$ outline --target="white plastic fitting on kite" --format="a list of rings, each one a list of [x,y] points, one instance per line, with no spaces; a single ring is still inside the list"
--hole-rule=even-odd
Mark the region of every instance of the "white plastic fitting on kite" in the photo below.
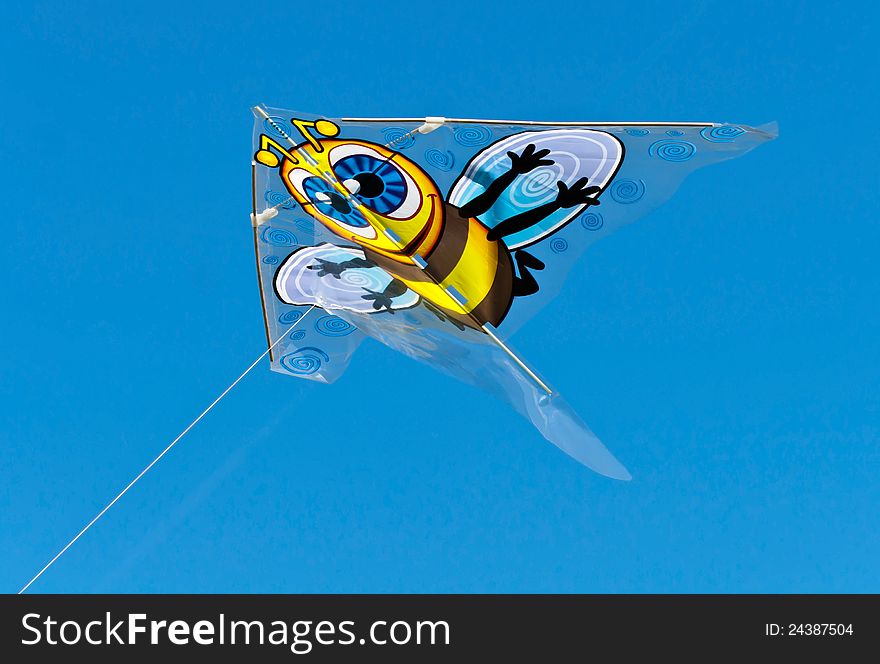
[[[256,214],[251,213],[251,221],[253,227],[258,227],[278,215],[278,209],[271,207],[263,211]]]
[[[424,124],[417,128],[417,131],[422,134],[427,134],[437,129],[445,124],[447,118],[443,117],[430,116],[425,118]]]

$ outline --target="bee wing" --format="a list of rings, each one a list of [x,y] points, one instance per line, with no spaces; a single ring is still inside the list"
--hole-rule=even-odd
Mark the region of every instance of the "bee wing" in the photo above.
[[[599,204],[558,209],[535,225],[502,239],[512,250],[524,248],[547,266],[545,270],[534,273],[541,289],[532,296],[516,299],[499,329],[507,337],[558,293],[571,267],[589,245],[652,211],[672,195],[688,174],[703,166],[739,156],[777,135],[775,123],[758,128],[724,124],[638,125],[530,128],[507,125],[486,127],[495,141],[472,156],[451,188],[449,198],[453,205],[461,206],[482,193],[501,175],[510,170],[511,160],[507,153],[522,154],[528,145],[550,150],[546,158],[555,161],[517,177],[500,195],[492,207],[478,217],[486,226],[493,227],[507,218],[555,201],[561,182],[572,188],[582,178],[587,177],[586,187],[598,186],[600,191],[590,194]]]
[[[300,305],[316,305],[328,310],[349,310],[362,313],[374,313],[375,309],[371,300],[363,296],[383,292],[394,279],[392,275],[376,265],[368,266],[342,267],[346,262],[366,260],[364,252],[358,248],[326,244],[313,247],[303,247],[288,255],[281,263],[275,273],[273,286],[278,299],[287,304]],[[409,289],[391,299],[391,310],[406,309],[418,303],[418,295]]]
[[[338,314],[344,310],[374,316],[378,313],[373,300],[363,296],[382,292],[394,277],[378,267],[347,267],[337,275],[333,268],[349,261],[365,258],[363,251],[353,247],[322,244],[314,247],[300,247],[283,259],[273,273],[271,285],[277,297],[269,298],[272,311],[270,326],[276,338],[295,322],[313,305],[324,310],[292,329],[273,356],[272,368],[280,372],[324,382],[332,382],[343,372],[364,335],[353,323]],[[419,302],[419,295],[407,290],[391,298],[390,308],[394,310],[410,308]]]
[[[460,207],[485,191],[494,180],[510,170],[511,160],[509,153],[520,154],[531,150],[549,150],[545,158],[554,163],[541,165],[527,173],[519,175],[486,212],[478,216],[479,220],[490,229],[502,221],[525,211],[555,200],[559,181],[570,185],[585,177],[590,184],[604,190],[621,166],[624,156],[623,142],[612,133],[584,128],[555,128],[543,130],[522,131],[505,137],[472,157],[453,186],[448,197],[451,204]],[[512,250],[539,242],[567,224],[585,209],[584,204],[571,208],[558,210],[535,225],[505,238],[505,243]]]

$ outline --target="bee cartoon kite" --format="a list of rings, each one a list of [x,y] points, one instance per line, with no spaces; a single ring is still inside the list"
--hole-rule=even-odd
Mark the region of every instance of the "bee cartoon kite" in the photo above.
[[[686,175],[701,166],[742,154],[775,135],[775,129],[711,123],[561,123],[427,119],[334,119],[259,106],[255,108],[252,217],[259,278],[268,340],[278,343],[271,354],[274,371],[330,383],[344,371],[349,358],[365,335],[487,390],[510,403],[564,452],[604,475],[627,480],[630,475],[567,404],[506,342],[511,333],[557,291],[573,261],[590,243],[651,210],[671,195]]]

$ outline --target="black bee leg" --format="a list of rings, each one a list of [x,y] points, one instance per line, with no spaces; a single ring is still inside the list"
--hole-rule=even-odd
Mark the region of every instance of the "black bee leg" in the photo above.
[[[578,180],[570,187],[561,181],[557,182],[558,192],[556,199],[503,220],[489,230],[486,237],[490,240],[499,240],[534,226],[552,214],[561,209],[568,209],[580,205],[588,206],[601,204],[597,196],[600,192],[600,186],[587,186],[588,178],[584,177]]]
[[[511,166],[509,170],[497,178],[478,196],[460,207],[460,214],[464,217],[475,217],[489,210],[506,188],[520,175],[525,174],[541,166],[552,165],[555,161],[546,158],[550,153],[549,149],[536,150],[535,144],[528,144],[519,155],[513,152],[507,152],[508,157],[511,161]]]
[[[514,297],[527,296],[538,292],[540,286],[529,269],[540,271],[545,268],[545,264],[534,256],[523,250],[519,250],[514,255],[514,259],[518,268],[519,276],[514,276],[513,287],[513,293]]]
[[[386,311],[393,314],[394,311],[392,299],[408,291],[405,283],[397,279],[393,279],[381,292],[376,291],[363,287],[367,294],[361,296],[363,300],[371,301],[374,311]]]
[[[339,280],[344,271],[348,269],[363,268],[369,268],[375,266],[372,262],[359,258],[357,258],[338,263],[317,258],[316,264],[308,265],[308,269],[318,271],[318,276],[323,277],[329,275]]]

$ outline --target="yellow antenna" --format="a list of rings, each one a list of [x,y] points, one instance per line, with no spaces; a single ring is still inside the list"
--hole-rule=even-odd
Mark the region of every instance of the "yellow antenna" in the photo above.
[[[255,158],[258,162],[270,168],[278,167],[280,160],[277,155],[268,149],[271,147],[295,164],[299,164],[299,160],[285,148],[277,142],[264,134],[260,138],[260,150],[256,153]]]
[[[291,118],[292,125],[296,127],[317,153],[323,151],[323,145],[307,129],[312,128],[320,135],[326,137],[333,137],[339,134],[339,127],[334,123],[325,119],[310,121],[295,118]]]

